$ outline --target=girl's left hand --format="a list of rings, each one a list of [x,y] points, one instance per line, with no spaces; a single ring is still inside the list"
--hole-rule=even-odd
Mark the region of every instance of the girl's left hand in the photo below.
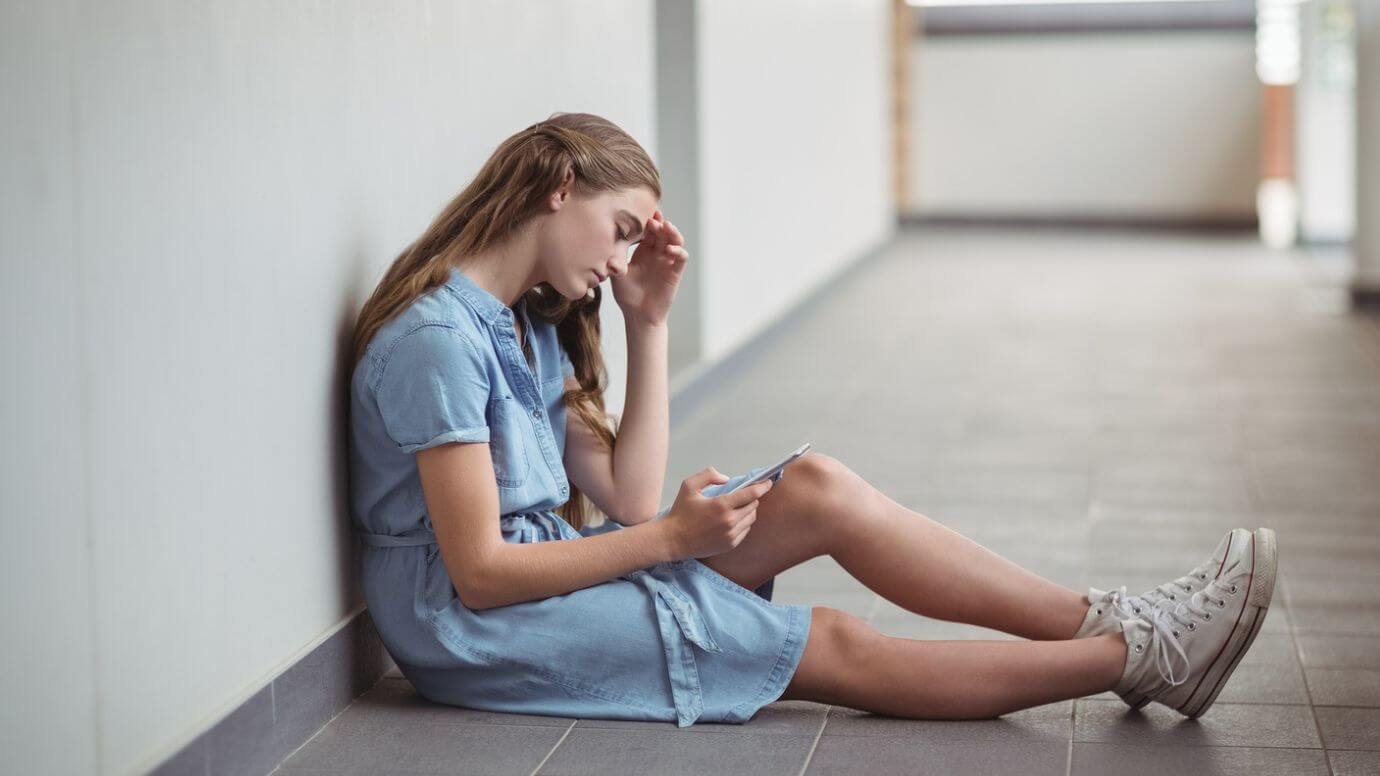
[[[645,227],[645,234],[634,251],[624,274],[611,276],[611,285],[615,301],[623,311],[625,318],[657,325],[665,321],[678,288],[679,281],[689,256],[684,246],[684,238],[677,228],[657,210]]]

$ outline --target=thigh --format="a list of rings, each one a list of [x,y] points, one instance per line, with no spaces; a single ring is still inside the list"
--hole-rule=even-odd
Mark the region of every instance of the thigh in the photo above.
[[[809,559],[829,552],[834,543],[857,526],[861,511],[849,507],[849,503],[856,503],[865,483],[833,457],[811,452],[788,466],[782,476],[758,502],[756,520],[741,543],[727,552],[700,559],[702,563],[746,588],[755,589],[778,574]]]

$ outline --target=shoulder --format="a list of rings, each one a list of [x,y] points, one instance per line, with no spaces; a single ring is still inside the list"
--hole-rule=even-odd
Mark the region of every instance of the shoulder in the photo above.
[[[488,339],[482,335],[481,320],[465,306],[443,298],[447,289],[441,288],[422,296],[402,312],[381,326],[366,348],[366,360],[370,363],[368,385],[375,388],[387,373],[429,365],[435,366],[448,363],[455,367],[471,364],[480,365],[484,363],[484,347]]]

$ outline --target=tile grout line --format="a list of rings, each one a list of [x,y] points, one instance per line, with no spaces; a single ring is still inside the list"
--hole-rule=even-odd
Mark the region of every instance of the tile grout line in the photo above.
[[[536,766],[529,776],[535,776],[552,756],[559,747],[568,737],[573,728],[580,721],[575,718],[565,730],[560,738],[553,746]]]
[[[797,776],[804,776],[821,739],[834,705],[828,704],[819,728]],[[881,608],[882,597],[874,592],[871,604],[865,621],[870,625]]]
[[[370,691],[379,685],[385,679],[381,677],[372,686],[359,695],[324,723],[308,738],[281,759],[266,776],[271,776],[276,773],[294,756],[319,736],[338,718],[354,705]],[[276,708],[274,712],[276,718]]]
[[[1328,747],[1322,733],[1320,724],[1317,718],[1316,709],[1304,661],[1304,657],[1297,637],[1296,626],[1293,615],[1292,597],[1287,580],[1277,579],[1276,584],[1282,585],[1286,610],[1290,614],[1289,633],[1299,665],[1308,702],[1309,713],[1314,725],[1314,729],[1319,741],[1319,746],[1324,756],[1324,761],[1330,774],[1335,773],[1332,765]]]

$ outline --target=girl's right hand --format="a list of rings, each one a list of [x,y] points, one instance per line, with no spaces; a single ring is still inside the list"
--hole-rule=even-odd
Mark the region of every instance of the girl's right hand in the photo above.
[[[661,520],[669,536],[676,559],[710,557],[730,550],[743,541],[755,520],[759,500],[775,483],[770,479],[726,493],[710,497],[703,496],[700,491],[710,485],[723,483],[731,479],[710,466],[685,479],[671,508]]]

